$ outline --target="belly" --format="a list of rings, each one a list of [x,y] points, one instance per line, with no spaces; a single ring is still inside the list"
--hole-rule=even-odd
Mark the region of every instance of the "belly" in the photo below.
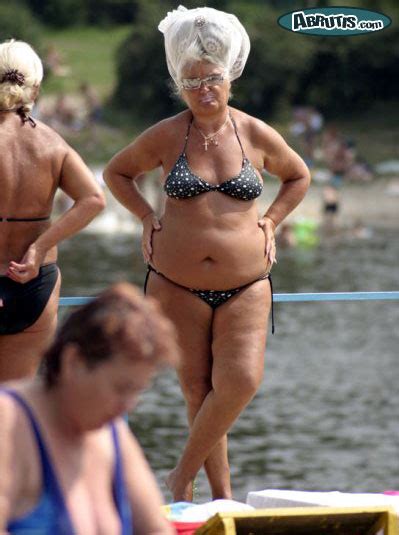
[[[265,239],[263,231],[258,227],[256,218],[249,218],[233,225],[220,223],[216,226],[205,225],[201,227],[193,222],[186,224],[164,221],[161,231],[153,232],[153,254],[152,263],[155,268],[173,281],[185,286],[193,288],[222,290],[237,287],[256,279],[261,273],[265,272],[268,268],[264,252],[265,248]]]

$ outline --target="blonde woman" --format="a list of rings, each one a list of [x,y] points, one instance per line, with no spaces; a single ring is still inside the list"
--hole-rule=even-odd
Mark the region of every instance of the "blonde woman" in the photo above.
[[[92,174],[77,153],[53,130],[30,116],[30,112],[38,95],[43,74],[42,62],[33,49],[26,43],[11,40],[0,44],[0,294],[0,381],[34,375],[39,365],[41,352],[50,341],[56,327],[57,309],[61,278],[56,262],[57,256],[56,245],[62,240],[75,234],[89,223],[104,207],[104,197]],[[75,201],[73,206],[53,223],[50,219],[56,188],[60,188]]]

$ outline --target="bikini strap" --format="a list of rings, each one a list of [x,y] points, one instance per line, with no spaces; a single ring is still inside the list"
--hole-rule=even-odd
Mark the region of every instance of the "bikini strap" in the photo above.
[[[240,139],[235,121],[232,116],[230,111],[229,110],[229,115],[235,131],[235,133],[241,149],[243,158],[246,158],[246,156]]]
[[[129,502],[123,471],[123,462],[119,440],[118,434],[115,423],[111,423],[110,425],[115,458],[113,483],[112,487],[114,500],[122,525],[122,535],[131,535],[132,531],[132,513]]]
[[[272,329],[272,333],[274,336],[275,330],[274,311],[274,296],[272,280],[271,274],[269,272],[268,277],[269,281],[271,290],[271,311]]]
[[[36,127],[36,123],[34,119],[29,115],[23,107],[21,107],[16,110],[17,116],[18,114],[20,118],[23,125],[24,124],[27,122],[29,122],[30,126],[34,128]]]
[[[151,271],[155,271],[150,264],[147,264],[147,270],[144,283],[143,290],[144,295],[146,295],[147,291],[147,289],[148,279]]]
[[[269,281],[271,292],[271,317],[272,328],[272,332],[273,336],[275,332],[274,309],[274,302],[273,287],[271,273],[269,272],[264,272],[255,282],[259,280],[264,280],[268,279]],[[249,284],[245,286],[248,286],[253,283],[249,283]]]
[[[27,222],[42,221],[49,220],[50,218],[50,216],[44,216],[46,217],[27,218],[1,218],[0,216],[0,221],[13,222]]]
[[[189,135],[191,128],[191,126],[193,122],[193,116],[192,114],[191,118],[190,122],[189,122],[185,138],[184,148],[183,146],[182,154],[186,154],[185,153],[188,141]]]
[[[63,522],[70,531],[65,531],[65,533],[74,533],[72,525],[61,489],[52,465],[50,456],[44,441],[37,421],[30,406],[20,394],[13,390],[6,388],[0,388],[0,392],[3,392],[13,398],[22,409],[31,425],[39,452],[42,469],[43,487],[47,489],[58,506],[59,513],[63,512]]]

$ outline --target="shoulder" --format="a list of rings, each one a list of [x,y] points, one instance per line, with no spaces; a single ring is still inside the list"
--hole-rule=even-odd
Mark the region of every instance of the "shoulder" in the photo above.
[[[27,421],[26,420],[24,412],[20,406],[7,390],[13,391],[24,399],[25,399],[25,393],[29,387],[29,382],[25,380],[19,381],[12,381],[2,384],[3,388],[0,388],[0,420],[2,424],[0,427],[0,433],[3,438],[5,433],[11,438],[14,435],[18,435],[18,432],[21,431],[24,426],[23,422]]]
[[[18,447],[18,435],[17,430],[20,424],[19,412],[15,402],[8,394],[0,390],[0,419],[1,423],[0,430],[0,442],[1,446],[0,455],[0,471],[1,475],[0,482],[0,530],[5,527],[6,521],[10,516],[17,491],[18,485],[17,481],[20,481],[21,465],[19,462],[17,453]]]
[[[0,427],[0,436],[4,438],[4,434],[9,432],[15,422],[17,415],[17,410],[15,402],[8,393],[0,389],[0,421],[3,423]]]
[[[52,128],[41,121],[35,119],[36,126],[34,128],[35,132],[40,138],[45,140],[49,142],[52,147],[69,147],[68,143],[64,140],[60,134],[59,134]],[[26,122],[25,128],[28,126]]]
[[[74,152],[74,149],[64,140],[60,134],[59,134],[49,126],[39,120],[35,120],[36,123],[34,135],[35,134],[33,139],[31,135],[32,142],[34,138],[35,146],[42,158],[47,158],[51,160],[63,160],[69,153]],[[28,124],[24,124],[24,128],[31,128]]]
[[[152,170],[161,165],[170,158],[170,154],[176,153],[176,146],[183,144],[189,122],[190,113],[186,111],[174,116],[163,120],[148,128],[135,138],[130,144],[115,155],[107,165],[106,172],[109,173],[111,169],[122,174],[138,174]]]
[[[153,125],[147,129],[137,137],[137,141],[143,142],[158,148],[170,144],[171,142],[176,143],[176,134],[182,133],[182,137],[184,137],[191,119],[190,111],[186,110],[174,116],[166,118]]]
[[[274,149],[287,145],[283,137],[271,126],[262,120],[236,109],[232,108],[232,115],[235,120],[240,133],[244,132],[253,147],[262,149],[267,152],[269,152]]]

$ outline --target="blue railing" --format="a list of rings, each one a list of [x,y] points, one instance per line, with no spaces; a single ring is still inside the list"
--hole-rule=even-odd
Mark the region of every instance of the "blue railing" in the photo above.
[[[399,300],[399,291],[387,291],[385,292],[348,292],[314,293],[286,293],[274,294],[274,302],[323,302],[346,301],[384,301]],[[90,301],[93,297],[60,297],[60,306],[75,306],[82,305]]]

